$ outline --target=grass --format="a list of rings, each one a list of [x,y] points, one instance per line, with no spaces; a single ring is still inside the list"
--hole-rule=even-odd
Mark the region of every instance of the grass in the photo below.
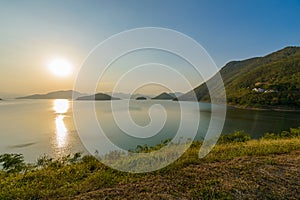
[[[36,164],[23,166],[18,160],[22,160],[22,156],[11,156],[14,162],[0,172],[0,199],[105,199],[224,199],[300,199],[300,187],[300,139],[299,135],[294,133],[300,132],[300,128],[287,131],[272,138],[269,134],[258,140],[250,140],[246,134],[236,133],[230,136],[222,136],[219,143],[214,148],[205,158],[199,160],[198,155],[201,142],[193,142],[191,146],[182,157],[169,166],[154,172],[141,174],[136,174],[121,172],[105,166],[92,156],[81,156],[77,154],[56,160],[46,157],[41,157]],[[5,156],[1,156],[0,163],[5,164]],[[13,166],[22,166],[22,170]],[[140,146],[138,152],[144,151]],[[146,146],[145,151],[150,150]],[[233,140],[235,134],[237,138]]]

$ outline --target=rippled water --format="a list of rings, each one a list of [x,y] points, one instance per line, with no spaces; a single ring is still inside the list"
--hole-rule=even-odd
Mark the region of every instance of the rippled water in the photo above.
[[[9,100],[0,102],[0,153],[22,153],[27,161],[34,161],[39,156],[43,154],[47,154],[54,157],[58,157],[79,151],[86,152],[78,136],[73,119],[72,101],[66,100]],[[142,139],[125,134],[112,122],[112,116],[109,101],[95,102],[96,112],[99,123],[111,141],[122,148],[133,149],[138,145],[148,144],[149,145],[154,145],[166,139],[171,138],[175,135],[179,125],[180,117],[180,110],[177,102],[167,101],[136,101],[134,100],[130,102],[130,113],[133,121],[140,126],[145,126],[150,123],[149,108],[154,104],[161,104],[165,109],[168,117],[163,127],[158,134],[148,138]],[[257,138],[266,132],[278,132],[289,129],[287,128],[300,126],[300,112],[294,112],[263,111],[253,110],[247,110],[228,108],[225,125],[223,129],[223,133],[230,133],[236,130],[245,130],[245,132],[250,133],[252,137]],[[183,105],[190,108],[186,115],[192,119],[194,115],[200,113],[200,125],[196,139],[201,139],[205,135],[208,125],[210,117],[210,104],[200,103],[200,112],[197,103],[186,102]],[[121,115],[123,111],[121,108],[114,113]],[[186,130],[186,139],[190,136],[189,130]],[[147,137],[147,133],[141,133],[140,137]],[[155,109],[152,115],[155,117]],[[90,121],[83,117],[83,120]],[[87,102],[79,102],[83,104]]]

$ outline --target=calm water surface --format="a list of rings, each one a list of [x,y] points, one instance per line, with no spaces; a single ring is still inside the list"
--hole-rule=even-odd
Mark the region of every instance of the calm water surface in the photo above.
[[[0,154],[5,153],[23,153],[26,161],[33,162],[41,155],[46,154],[54,157],[58,157],[80,151],[85,153],[86,151],[80,140],[73,120],[72,101],[56,99],[58,100],[9,100],[0,102]],[[145,139],[130,137],[121,130],[112,122],[112,115],[110,109],[110,102],[106,101],[100,102],[96,102],[96,112],[99,123],[107,133],[107,137],[114,143],[119,146],[128,149],[133,149],[138,145],[148,144],[149,145],[154,145],[166,139],[171,138],[175,135],[179,126],[180,116],[180,110],[177,102],[165,101],[130,101],[130,113],[134,121],[141,126],[146,126],[151,121],[148,112],[150,107],[154,104],[161,104],[166,110],[168,117],[163,129],[156,135]],[[248,110],[228,108],[223,134],[230,133],[236,130],[243,130],[248,133],[254,138],[258,138],[266,132],[273,132],[278,133],[291,127],[296,127],[300,126],[300,112],[268,111]],[[196,137],[199,140],[203,138],[206,132],[210,118],[210,104],[200,103],[200,109],[191,109],[187,116],[191,117],[200,112],[200,120],[198,133]],[[194,108],[196,103],[187,102],[183,105]],[[187,129],[186,137],[188,138],[190,133]],[[115,114],[121,113],[121,109]]]

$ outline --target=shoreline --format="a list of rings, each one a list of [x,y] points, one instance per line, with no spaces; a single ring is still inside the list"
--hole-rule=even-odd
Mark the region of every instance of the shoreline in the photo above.
[[[263,108],[249,107],[239,106],[237,105],[227,104],[227,107],[232,108],[238,109],[251,110],[266,111],[274,111],[281,112],[279,111],[290,112],[300,112],[300,109],[284,108],[277,107],[271,108]]]
[[[267,111],[276,111],[281,112],[279,111],[294,112],[300,112],[300,108],[282,107],[250,107],[238,105],[232,104],[228,104],[226,101],[226,104],[225,104],[227,108],[232,108],[239,109],[250,110]],[[206,101],[198,101],[198,103],[205,103],[217,105],[220,105],[224,106],[224,103],[220,103],[216,102],[214,103]],[[189,102],[197,102],[195,101],[186,101],[182,100],[180,101]],[[177,99],[176,101],[178,101]]]

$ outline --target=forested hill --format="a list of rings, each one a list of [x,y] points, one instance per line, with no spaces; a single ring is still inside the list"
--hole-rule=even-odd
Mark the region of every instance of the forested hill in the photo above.
[[[251,107],[266,108],[270,107],[285,108],[300,108],[300,47],[287,47],[283,49],[263,57],[258,57],[240,61],[232,61],[225,65],[220,71],[226,89],[227,101],[228,104],[246,107]],[[202,84],[194,89],[195,92],[199,101],[209,101],[209,95],[206,84]],[[190,100],[191,92],[179,97],[179,100]],[[213,78],[208,81],[214,81],[214,76]]]

